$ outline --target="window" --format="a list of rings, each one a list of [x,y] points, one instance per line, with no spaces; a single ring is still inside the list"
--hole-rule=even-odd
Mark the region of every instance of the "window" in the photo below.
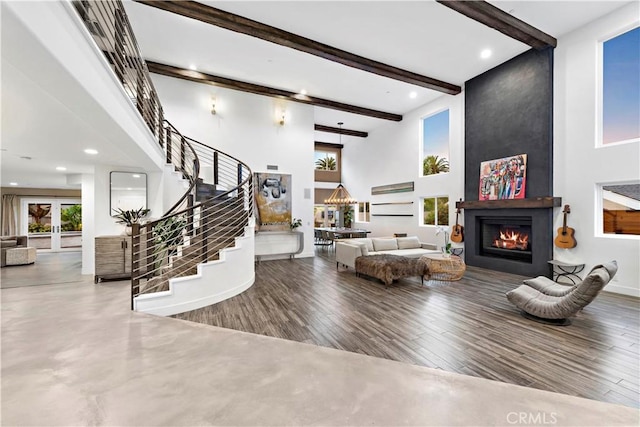
[[[339,183],[341,175],[341,145],[320,142],[316,142],[315,146],[314,165],[314,178],[316,182],[332,182]]]
[[[601,140],[603,145],[621,142],[630,142],[640,140],[640,79],[640,26],[615,37],[604,42],[602,48],[602,61],[603,65],[602,76],[602,128]]]
[[[443,197],[425,198],[423,200],[423,225],[449,225],[449,199],[447,195]]]
[[[357,221],[360,222],[370,222],[370,203],[368,202],[359,202],[358,205],[358,217]]]
[[[602,214],[602,232],[606,235],[640,235],[640,182],[625,184],[607,184],[600,187]]]
[[[449,109],[422,119],[422,172],[423,176],[441,173],[449,172]]]
[[[337,171],[337,156],[335,152],[321,151],[315,150],[315,170],[332,171]]]

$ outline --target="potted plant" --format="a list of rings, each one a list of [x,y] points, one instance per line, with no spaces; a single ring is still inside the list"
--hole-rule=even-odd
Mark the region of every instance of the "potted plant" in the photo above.
[[[112,216],[117,220],[116,222],[120,224],[125,224],[125,232],[127,235],[131,235],[131,229],[132,225],[140,222],[150,211],[150,209],[142,208],[136,209],[124,210],[120,208],[114,209],[115,213],[116,214]]]
[[[343,226],[346,228],[351,228],[353,223],[354,213],[354,212],[351,206],[346,205],[341,208],[341,209],[343,220]]]

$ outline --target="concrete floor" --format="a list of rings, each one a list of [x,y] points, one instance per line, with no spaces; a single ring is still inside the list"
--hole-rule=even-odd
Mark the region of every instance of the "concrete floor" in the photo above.
[[[4,288],[0,292],[2,302],[1,425],[107,425],[112,426],[157,425],[173,426],[184,425],[348,425],[477,426],[481,425],[636,426],[640,423],[640,410],[532,389],[315,346],[129,311],[129,282],[110,282],[94,285],[91,277],[82,276],[78,281],[48,285]],[[19,286],[15,271],[9,279],[3,270],[2,279]],[[40,277],[48,276],[44,267]]]

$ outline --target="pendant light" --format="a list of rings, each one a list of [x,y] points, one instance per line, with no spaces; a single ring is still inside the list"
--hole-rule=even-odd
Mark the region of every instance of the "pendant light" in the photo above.
[[[352,197],[347,190],[341,183],[341,175],[340,178],[340,183],[336,189],[332,193],[329,198],[324,200],[325,204],[336,205],[347,205],[356,204],[357,200]],[[342,135],[342,128],[343,122],[337,122],[338,126],[340,127],[339,136],[340,145],[342,145],[341,139]]]

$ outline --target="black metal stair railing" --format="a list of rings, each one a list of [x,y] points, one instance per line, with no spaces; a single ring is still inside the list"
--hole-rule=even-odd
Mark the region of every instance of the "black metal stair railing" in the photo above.
[[[166,145],[174,148],[172,156],[178,153],[187,170],[181,170],[187,176],[199,177],[190,182],[190,188],[176,204],[160,219],[141,225],[134,225],[132,232],[132,301],[137,295],[168,290],[170,278],[189,276],[196,273],[198,264],[219,259],[220,250],[235,246],[235,239],[243,235],[253,213],[252,174],[250,168],[238,159],[182,135],[167,122],[166,130],[167,138]],[[190,169],[191,164],[200,173],[202,164],[212,173],[206,180]],[[185,153],[181,147],[188,147]]]
[[[166,155],[166,159],[188,184],[188,188],[175,204],[159,219],[141,225],[135,224],[132,231],[132,261],[131,306],[134,307],[134,298],[141,294],[158,292],[168,289],[170,279],[196,274],[198,264],[219,259],[221,249],[234,246],[236,238],[243,236],[253,214],[252,173],[246,164],[235,158],[183,135],[164,118],[163,110],[136,41],[121,1],[116,0],[96,1],[72,1],[78,14],[93,37],[98,49],[102,51],[114,73]]]

